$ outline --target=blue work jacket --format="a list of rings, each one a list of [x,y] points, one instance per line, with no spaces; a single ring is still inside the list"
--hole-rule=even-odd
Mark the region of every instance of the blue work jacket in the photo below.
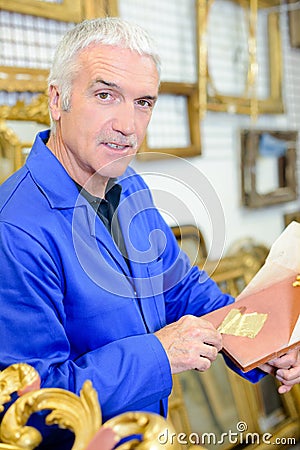
[[[1,260],[0,279],[0,369],[17,362],[24,361],[34,366],[41,375],[42,387],[59,387],[78,393],[86,379],[90,379],[98,393],[104,420],[128,410],[147,410],[166,415],[168,397],[173,386],[169,362],[161,343],[153,333],[157,330],[187,314],[201,315],[234,301],[231,297],[222,293],[214,282],[196,267],[191,267],[188,258],[179,248],[172,232],[155,207],[149,190],[143,179],[130,168],[117,181],[122,187],[122,191],[118,215],[128,254],[129,266],[100,219],[78,190],[68,173],[46,145],[49,133],[45,131],[38,135],[25,165],[0,187],[0,256]],[[257,381],[257,372],[247,376]]]

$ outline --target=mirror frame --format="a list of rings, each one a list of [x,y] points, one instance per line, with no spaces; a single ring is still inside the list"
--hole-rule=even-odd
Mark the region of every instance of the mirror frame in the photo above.
[[[232,112],[240,114],[247,114],[255,116],[258,114],[278,114],[284,112],[284,108],[282,94],[282,49],[279,16],[279,14],[272,12],[268,14],[268,32],[270,77],[269,80],[269,96],[265,99],[256,98],[253,93],[252,97],[240,96],[234,96],[224,95],[215,89],[214,95],[208,94],[208,87],[211,80],[213,82],[209,72],[208,63],[209,57],[207,45],[207,36],[209,24],[209,14],[211,6],[217,0],[197,0],[198,20],[199,62],[199,86],[201,102],[200,106],[202,110],[206,110],[218,112]],[[245,79],[245,91],[255,91],[256,50],[257,42],[255,31],[256,25],[255,15],[259,14],[260,9],[270,6],[278,5],[278,1],[271,2],[270,0],[229,0],[244,8],[249,13],[249,29],[251,32],[248,39],[249,43],[248,48],[250,48],[249,53],[248,82]]]
[[[250,130],[241,130],[241,163],[242,201],[243,205],[250,208],[256,208],[293,201],[297,199],[297,184],[296,163],[297,153],[296,149],[298,138],[298,131],[292,131],[260,130],[252,129]],[[259,141],[262,134],[267,133],[276,138],[281,140],[293,142],[286,152],[284,164],[283,167],[278,158],[278,167],[279,175],[278,188],[265,194],[259,194],[257,187],[257,180],[256,176],[257,170],[257,162],[259,155]],[[285,180],[285,185],[279,178],[282,173]]]

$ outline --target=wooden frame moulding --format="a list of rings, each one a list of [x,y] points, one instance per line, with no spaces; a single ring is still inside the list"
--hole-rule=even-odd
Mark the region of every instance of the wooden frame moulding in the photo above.
[[[64,0],[60,3],[53,3],[37,0],[0,0],[0,9],[18,13],[32,15],[67,22],[80,22],[82,19],[82,0]]]
[[[300,210],[296,210],[296,211],[286,213],[285,212],[283,217],[284,219],[284,227],[286,227],[293,221],[299,222],[300,224]],[[299,404],[299,409],[300,407],[300,402]]]
[[[261,130],[251,129],[251,130],[241,130],[241,191],[243,205],[250,208],[258,208],[297,200],[297,186],[296,165],[297,153],[298,131]],[[279,141],[281,140],[288,143],[283,157],[275,157],[278,173],[278,185],[275,189],[265,193],[259,192],[257,180],[257,166],[260,156],[259,146],[261,137],[266,134]]]
[[[26,103],[23,101],[17,101],[15,105],[0,105],[0,114],[1,120],[26,121],[33,121],[41,124],[50,125],[50,119],[48,107],[48,97],[45,92],[34,97],[30,103]]]
[[[79,22],[86,18],[99,17],[109,15],[111,16],[118,15],[118,9],[117,0],[63,0],[59,3],[51,3],[39,0],[0,0],[0,9],[18,13],[31,15],[67,22]]]
[[[118,7],[117,0],[63,0],[62,3],[53,3],[43,2],[39,0],[5,0],[0,0],[0,9],[22,14],[26,14],[51,19],[68,22],[79,22],[85,18],[89,18],[105,16],[118,16]],[[6,66],[0,66],[0,90],[4,90],[10,92],[43,92],[47,85],[48,70],[24,67]]]
[[[284,112],[282,93],[282,50],[280,29],[279,14],[272,12],[268,14],[268,39],[269,61],[269,96],[264,99],[256,98],[255,93],[256,48],[257,42],[255,28],[256,26],[255,11],[257,15],[261,9],[278,4],[277,0],[273,2],[266,0],[230,0],[244,9],[253,20],[249,19],[249,29],[251,33],[248,38],[249,57],[248,80],[245,80],[245,94],[241,96],[236,96],[224,95],[215,88],[208,68],[209,54],[207,47],[207,36],[209,25],[209,13],[211,7],[216,0],[197,0],[198,18],[199,18],[198,29],[198,41],[202,43],[199,47],[199,67],[206,67],[205,73],[199,71],[199,85],[203,94],[203,88],[206,92],[205,106],[206,110],[221,112],[232,112],[240,114],[278,114]],[[213,95],[209,94],[207,88],[210,83],[213,90]]]
[[[189,127],[190,143],[187,147],[169,148],[152,148],[148,146],[147,137],[144,141],[138,154],[138,158],[147,159],[153,159],[158,157],[162,158],[171,155],[186,157],[201,155],[200,117],[199,116],[199,102],[198,85],[195,83],[191,83],[171,82],[165,81],[161,83],[159,94],[167,94],[186,97],[187,101],[188,119]]]
[[[47,86],[47,79],[49,71],[45,69],[38,69],[22,67],[0,66],[0,90],[11,92],[36,92],[40,93],[45,91]]]
[[[118,0],[85,0],[87,1],[80,0],[83,1],[84,14],[84,18],[89,18],[109,16],[113,17],[114,16],[118,16],[119,14],[118,4]]]

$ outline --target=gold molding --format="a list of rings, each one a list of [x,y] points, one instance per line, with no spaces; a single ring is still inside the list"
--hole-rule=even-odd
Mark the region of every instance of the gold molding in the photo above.
[[[171,148],[150,148],[146,138],[138,154],[138,158],[143,160],[148,159],[163,158],[169,155],[188,157],[202,154],[201,153],[200,119],[199,112],[199,95],[197,83],[191,83],[169,82],[166,81],[161,83],[159,94],[168,94],[177,96],[183,96],[187,98],[188,121],[189,125],[190,145],[185,147]]]
[[[118,9],[117,0],[64,0],[60,3],[51,3],[39,0],[0,0],[0,9],[22,14],[32,15],[60,21],[77,23],[86,18],[102,17],[108,15],[118,15]]]
[[[209,55],[208,55],[206,39],[209,17],[209,12],[212,5],[216,0],[197,0],[197,15],[199,19],[198,28],[198,42],[200,43],[198,47],[199,61],[199,90],[201,103],[200,107],[203,113],[204,109],[217,112],[232,112],[240,114],[248,114],[254,116],[258,114],[274,114],[283,113],[284,109],[282,95],[282,50],[279,17],[278,13],[268,13],[268,34],[269,56],[269,96],[265,99],[256,98],[256,49],[255,23],[254,16],[261,9],[270,6],[271,2],[267,0],[253,0],[249,1],[241,0],[230,0],[242,7],[247,11],[250,18],[249,27],[250,31],[249,40],[249,63],[248,78],[245,85],[245,94],[241,96],[236,96],[224,95],[216,90],[207,68]],[[214,95],[209,95],[207,89],[209,83],[214,91]],[[201,71],[201,66],[207,69]],[[272,2],[273,5],[278,2]]]
[[[40,378],[38,372],[31,366],[25,363],[17,363],[19,364],[14,364],[6,368],[0,372],[0,413],[5,409],[3,405],[11,400],[11,394],[14,392],[18,392],[18,395],[22,395],[26,392],[36,389],[40,389]]]
[[[44,93],[34,97],[32,101],[28,104],[23,101],[18,101],[15,105],[11,106],[7,105],[0,105],[0,115],[1,119],[8,120],[13,120],[34,121],[38,123],[49,125],[50,123],[50,119],[48,109],[48,96]]]
[[[23,121],[34,122],[49,126],[50,122],[50,117],[48,111],[48,99],[46,94],[41,94],[36,97],[28,104],[22,101],[18,101],[14,106],[2,105],[0,107],[0,182],[1,183],[24,164],[25,159],[24,148],[29,148],[32,146],[32,142],[22,142],[6,122],[7,120],[14,121]]]
[[[4,121],[0,120],[0,184],[4,181],[14,172],[21,167],[22,163],[22,144],[17,136],[12,129],[9,128]]]
[[[80,22],[82,19],[82,0],[64,0],[60,3],[50,3],[45,1],[35,0],[0,0],[0,9],[18,13],[32,15],[67,22]]]
[[[0,89],[9,92],[44,92],[47,86],[47,79],[49,71],[45,69],[37,69],[21,67],[0,66]]]
[[[84,0],[83,3],[83,16],[88,19],[92,18],[110,16],[118,16],[118,0]]]

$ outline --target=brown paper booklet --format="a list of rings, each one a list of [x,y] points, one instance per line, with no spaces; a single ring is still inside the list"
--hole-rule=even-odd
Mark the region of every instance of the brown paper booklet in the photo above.
[[[210,321],[217,329],[222,323],[226,317],[228,326],[228,312],[234,309],[241,313],[244,318],[249,314],[248,329],[246,325],[240,326],[243,336],[239,335],[223,334],[223,350],[234,362],[240,369],[246,372],[275,357],[281,356],[289,350],[300,345],[300,286],[293,286],[296,277],[293,275],[253,293],[244,295],[241,299],[232,304],[219,309],[204,316],[204,318]],[[259,321],[259,317],[263,317],[264,322],[255,337],[250,337],[249,328],[255,327],[255,322]],[[231,331],[229,325],[226,332]]]

